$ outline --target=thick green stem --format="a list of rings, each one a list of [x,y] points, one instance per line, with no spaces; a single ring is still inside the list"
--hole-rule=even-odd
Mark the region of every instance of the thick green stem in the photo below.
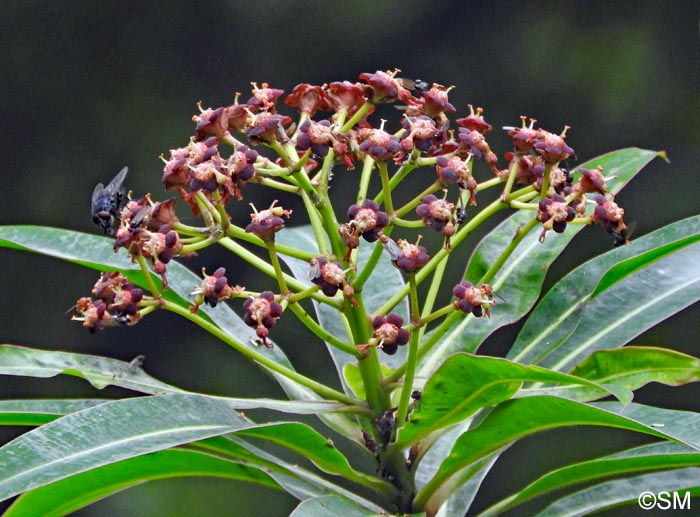
[[[410,336],[408,354],[406,362],[406,372],[405,374],[396,416],[396,426],[398,430],[404,425],[407,418],[409,403],[410,403],[417,364],[417,352],[420,335],[418,331],[414,330]],[[410,290],[410,304],[411,322],[417,322],[420,318],[420,310],[418,306],[417,287],[415,280],[415,274],[412,273],[408,275]]]
[[[358,352],[356,347],[346,342],[339,339],[319,325],[303,308],[299,303],[290,303],[288,307],[307,328],[322,340],[342,351],[353,356],[358,357]]]

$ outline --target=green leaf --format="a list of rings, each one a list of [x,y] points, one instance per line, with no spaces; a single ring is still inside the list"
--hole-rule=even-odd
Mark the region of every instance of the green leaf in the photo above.
[[[694,264],[686,262],[698,253],[698,244],[688,245],[688,240],[700,234],[700,216],[695,216],[669,225],[633,241],[630,245],[617,248],[591,260],[572,271],[552,288],[532,312],[517,338],[507,357],[517,362],[541,365],[566,371],[605,344],[607,348],[619,347],[650,326],[678,311],[699,297],[698,277],[700,266],[696,259]],[[596,290],[601,280],[615,265],[638,256],[645,257],[646,267],[640,269],[638,260],[630,263],[629,274],[612,273],[603,284],[609,286],[591,301],[591,296]],[[604,334],[605,338],[596,343],[591,339]],[[663,256],[659,258],[656,249],[663,250]],[[673,243],[684,243],[681,248]]]
[[[156,452],[106,465],[41,487],[21,495],[3,515],[7,517],[33,517],[39,515],[46,517],[57,517],[68,514],[124,489],[144,482],[177,477],[194,476],[208,476],[250,482],[276,489],[280,489],[279,485],[266,474],[258,469],[239,464],[196,451],[174,449]]]
[[[138,366],[119,360],[103,357],[83,354],[53,351],[47,351],[9,345],[0,345],[0,375],[8,375],[47,378],[62,374],[72,375],[86,380],[97,389],[102,389],[107,386],[112,385],[137,391],[143,393],[152,394],[181,393],[185,391],[157,380],[149,376]]]
[[[657,382],[672,386],[677,386],[691,382],[700,381],[700,359],[671,350],[652,347],[625,347],[620,349],[606,350],[595,352],[570,372],[573,375],[581,377],[603,384],[612,384],[634,390],[651,382]]]
[[[241,417],[227,400],[188,394],[169,394],[156,396],[133,398],[105,403],[70,414],[24,434],[0,448],[0,500],[67,477],[114,462],[182,444],[247,428],[256,425]]]
[[[700,453],[689,448],[676,443],[663,442],[656,444],[647,445],[612,455],[571,465],[549,472],[513,495],[490,507],[479,515],[482,517],[501,515],[506,510],[542,495],[574,485],[585,482],[598,481],[615,476],[628,475],[645,471],[675,469],[700,465]]]
[[[367,509],[348,498],[335,495],[329,495],[312,498],[302,501],[290,515],[290,517],[327,517],[331,515],[347,517],[375,517],[380,515]],[[413,515],[425,515],[423,514],[410,514]]]
[[[700,468],[688,468],[664,472],[653,473],[602,483],[579,491],[562,498],[554,502],[537,515],[541,517],[557,517],[565,514],[569,516],[585,516],[605,509],[627,504],[637,508],[639,505],[638,498],[644,492],[663,495],[663,499],[657,499],[650,508],[661,510],[690,510],[692,505],[698,502],[691,503],[691,497],[696,497],[700,495],[700,488],[697,483],[700,478]],[[678,501],[674,503],[674,492],[678,494]],[[665,506],[654,506],[659,503]]]
[[[0,400],[0,425],[27,426],[37,426],[42,425],[64,415],[92,407],[110,401],[106,399],[44,399],[34,400],[24,399],[20,400]]]
[[[584,404],[556,397],[538,396],[509,400],[500,404],[484,418],[480,425],[461,435],[436,474],[417,495],[415,502],[418,508],[436,512],[450,494],[450,479],[461,475],[462,470],[471,468],[474,463],[524,437],[539,431],[565,426],[592,425],[618,428],[651,435],[669,440],[678,440],[696,449],[700,449],[700,441],[696,431],[700,423],[700,414],[665,410],[632,404],[624,406],[616,403],[600,403],[593,405]]]
[[[463,315],[449,326],[437,327],[444,335],[434,335],[432,339],[439,338],[439,342],[422,361],[420,374],[425,376],[433,372],[451,354],[459,351],[475,352],[484,340],[497,329],[517,321],[527,313],[537,300],[549,266],[583,227],[579,225],[569,225],[563,234],[550,233],[543,243],[539,242],[540,230],[536,228],[524,237],[507,261],[491,282],[492,288],[507,301],[492,308],[491,318],[475,318],[471,315]],[[465,279],[477,284],[489,268],[511,242],[516,232],[534,217],[534,212],[519,211],[500,224],[479,243],[469,262]],[[659,154],[653,151],[631,148],[615,151],[581,164],[579,168],[594,168],[600,165],[604,167],[606,176],[616,176],[609,183],[610,191],[616,193],[644,167]]]
[[[457,423],[469,417],[482,408],[497,404],[513,397],[525,381],[551,383],[580,384],[598,392],[600,397],[609,393],[605,388],[588,380],[536,367],[523,366],[504,359],[466,354],[456,354],[448,359],[428,381],[424,388],[418,409],[412,413],[409,421],[399,430],[396,447],[405,447],[422,439],[432,432]],[[631,402],[631,393],[618,389],[616,394],[627,402]]]
[[[352,468],[344,455],[335,447],[330,439],[325,438],[312,428],[302,423],[280,423],[238,432],[237,436],[262,439],[282,446],[308,459],[321,470],[327,473],[344,477],[344,478],[374,489],[380,492],[391,490],[391,485],[375,476],[369,476]]]

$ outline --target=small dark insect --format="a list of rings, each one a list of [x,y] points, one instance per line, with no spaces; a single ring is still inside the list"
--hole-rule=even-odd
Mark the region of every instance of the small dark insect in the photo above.
[[[454,223],[457,224],[462,224],[464,221],[466,217],[466,213],[464,208],[457,206],[454,211]]]
[[[628,225],[622,225],[622,227],[619,231],[615,229],[613,229],[609,232],[613,239],[613,246],[618,247],[626,245],[630,243],[630,239],[636,227],[636,222],[633,222]]]
[[[126,198],[122,185],[126,177],[128,171],[128,167],[124,167],[105,187],[102,183],[98,183],[93,191],[91,203],[91,211],[94,222],[103,229],[105,234],[113,235],[114,231],[113,229],[114,221],[119,218],[119,211]]]
[[[407,89],[422,92],[424,92],[430,89],[430,85],[426,81],[419,79],[415,79],[415,80],[402,77],[397,77],[396,80],[400,85]]]

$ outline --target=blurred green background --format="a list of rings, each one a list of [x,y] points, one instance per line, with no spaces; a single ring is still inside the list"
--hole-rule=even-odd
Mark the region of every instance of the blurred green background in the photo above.
[[[700,148],[700,47],[698,35],[698,1],[582,2],[351,1],[163,2],[45,1],[1,1],[0,6],[0,135],[9,154],[2,168],[1,224],[44,224],[95,233],[89,211],[90,195],[96,182],[106,182],[124,165],[131,167],[127,186],[137,193],[152,192],[157,200],[168,197],[161,188],[159,155],[187,144],[197,100],[214,107],[232,103],[234,91],[248,92],[252,80],[291,92],[295,84],[357,79],[360,73],[400,68],[404,76],[456,86],[449,98],[463,117],[469,103],[485,107],[487,120],[496,127],[518,124],[521,113],[538,119],[538,125],[557,133],[569,123],[568,141],[581,161],[626,145],[667,150],[671,164],[656,160],[618,197],[629,221],[637,221],[637,236],[700,211],[697,183],[700,173],[694,157]],[[0,342],[100,354],[127,360],[141,353],[147,357],[143,368],[158,378],[198,391],[239,396],[280,396],[278,388],[253,366],[199,330],[166,314],[154,313],[133,329],[112,329],[92,337],[66,314],[77,298],[90,292],[96,273],[42,257],[0,250]],[[266,490],[216,480],[188,479],[150,483],[122,493],[78,513],[82,516],[286,515],[296,506],[293,498]],[[534,436],[507,452],[494,469],[475,504],[475,510],[563,461],[562,448],[570,460],[635,442],[629,434],[585,429]],[[70,378],[40,380],[0,377],[0,397],[125,396],[119,389],[97,393],[84,382]],[[700,356],[700,308],[697,304],[634,341],[639,344],[664,345]],[[281,322],[282,345],[301,370],[331,382],[333,374],[299,329]],[[550,271],[548,286],[576,264],[610,248],[610,240],[599,227],[582,234]],[[695,386],[673,391],[655,386],[642,392],[638,399],[699,411],[700,392]],[[253,285],[254,273],[225,255],[203,252],[197,267],[225,265],[238,283]],[[512,330],[494,335],[485,352],[502,353]],[[495,131],[489,140],[499,155],[508,148],[507,138]],[[0,429],[3,442],[20,433],[22,429]],[[577,447],[586,441],[592,442],[590,451]]]

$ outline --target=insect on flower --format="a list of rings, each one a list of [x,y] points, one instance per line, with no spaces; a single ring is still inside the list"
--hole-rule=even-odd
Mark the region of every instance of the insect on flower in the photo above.
[[[119,218],[119,211],[126,197],[122,185],[128,172],[128,167],[124,167],[106,186],[99,182],[95,187],[92,195],[91,206],[91,210],[93,221],[104,230],[104,233],[111,235],[114,233],[113,228],[114,221]]]

